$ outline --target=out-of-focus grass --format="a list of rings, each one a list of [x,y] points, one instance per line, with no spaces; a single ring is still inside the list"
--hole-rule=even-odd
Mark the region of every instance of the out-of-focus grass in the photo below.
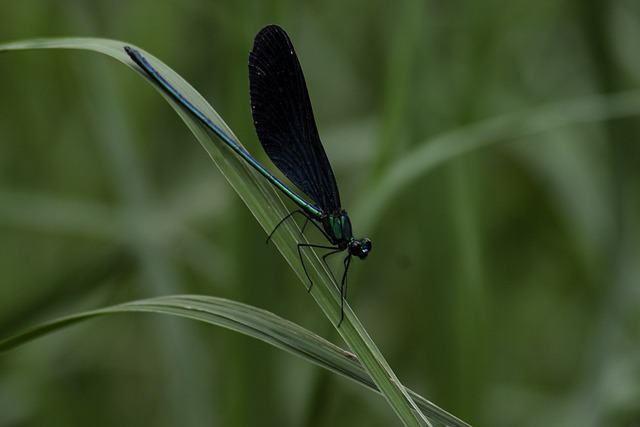
[[[102,2],[13,3],[0,30],[0,40],[63,35],[110,37],[133,42],[160,57],[204,93],[251,152],[266,160],[253,134],[248,105],[246,58],[253,35],[264,23],[277,22],[291,34],[304,69],[321,134],[357,233],[372,237],[375,250],[366,262],[353,265],[349,301],[404,383],[473,425],[632,425],[640,419],[638,361],[640,226],[638,116],[614,116],[616,98],[633,95],[640,81],[638,6],[633,2],[448,2],[444,4],[335,2],[261,4],[250,8],[233,2],[160,4],[144,0],[118,5]],[[128,300],[172,293],[198,293],[227,297],[267,309],[325,335],[332,330],[273,247],[262,245],[265,236],[174,113],[124,68],[86,53],[33,52],[0,56],[0,330],[7,332],[54,316]],[[391,425],[394,415],[374,396],[268,347],[228,333],[183,322],[126,317],[95,322],[28,345],[0,358],[0,425],[110,425],[128,423],[163,425]],[[602,115],[524,134],[497,134],[484,148],[457,155],[412,179],[396,181],[414,156],[446,137],[478,138],[481,124],[516,114],[533,121],[545,109],[596,99],[602,100]],[[157,257],[141,260],[130,240],[138,232],[157,237]],[[131,220],[118,226],[109,220],[121,212],[131,212]],[[159,332],[170,330],[173,338],[161,338]],[[178,343],[190,352],[174,352]]]

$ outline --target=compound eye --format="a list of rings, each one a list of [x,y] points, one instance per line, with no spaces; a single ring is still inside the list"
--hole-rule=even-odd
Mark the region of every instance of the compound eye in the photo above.
[[[362,246],[362,250],[366,253],[370,252],[372,247],[372,243],[371,242],[368,238],[365,238],[361,240]]]

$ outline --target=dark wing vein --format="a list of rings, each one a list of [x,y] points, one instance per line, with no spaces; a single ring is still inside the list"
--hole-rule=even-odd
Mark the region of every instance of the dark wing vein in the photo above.
[[[318,134],[307,89],[302,70],[292,44],[284,30],[276,25],[268,25],[255,36],[254,45],[249,57],[250,96],[253,119],[258,137],[268,156],[283,174],[305,193],[324,211],[335,211],[341,208],[338,190],[334,175]]]

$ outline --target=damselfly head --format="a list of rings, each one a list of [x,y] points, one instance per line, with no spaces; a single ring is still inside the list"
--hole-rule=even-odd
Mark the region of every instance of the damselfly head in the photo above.
[[[372,245],[371,241],[367,237],[359,240],[354,239],[350,242],[349,249],[349,253],[363,260],[367,257],[370,251],[371,251]]]

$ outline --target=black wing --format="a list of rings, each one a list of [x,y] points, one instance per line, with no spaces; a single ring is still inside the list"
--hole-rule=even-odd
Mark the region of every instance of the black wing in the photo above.
[[[321,210],[335,211],[341,208],[338,188],[329,162],[319,138],[306,85],[301,67],[289,37],[283,29],[275,25],[269,25],[261,30],[255,37],[253,48],[249,56],[250,97],[253,120],[259,140],[270,159],[295,185],[312,199]]]

